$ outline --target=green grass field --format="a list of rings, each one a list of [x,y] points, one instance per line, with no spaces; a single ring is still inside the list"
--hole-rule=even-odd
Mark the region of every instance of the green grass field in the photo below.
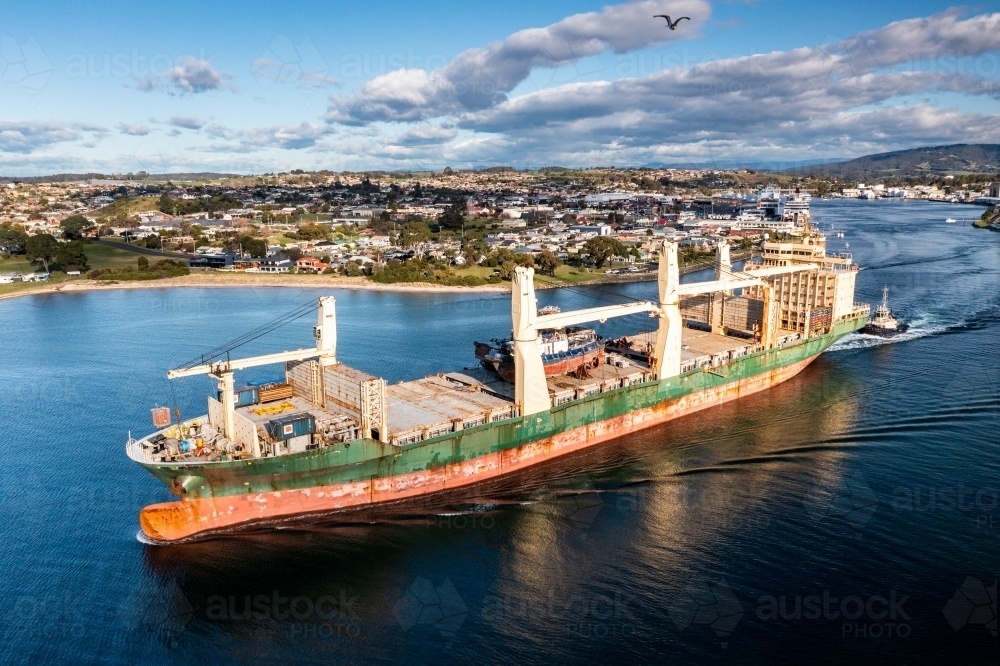
[[[123,199],[118,201],[97,211],[97,216],[102,216],[113,217],[119,213],[126,215],[130,215],[140,212],[146,212],[158,210],[159,196],[140,196],[138,197]]]
[[[555,276],[543,275],[536,272],[536,279],[547,284],[558,283],[572,284],[597,280],[604,277],[606,268],[598,270],[566,265],[562,265],[556,269]],[[471,276],[480,277],[485,279],[490,277],[496,269],[484,266],[476,266],[463,268],[452,268],[453,272],[459,276]]]
[[[88,244],[85,249],[88,259],[89,269],[100,269],[137,268],[137,257],[144,256],[138,253],[107,246],[92,244]],[[153,263],[160,258],[151,256],[146,258]]]
[[[93,269],[135,268],[140,254],[116,248],[89,243],[83,248],[88,257],[88,270]],[[14,255],[8,259],[0,259],[0,273],[19,273],[26,274],[44,271],[40,264],[32,264],[25,259],[23,255]],[[71,279],[82,279],[75,276],[71,278],[61,271],[54,271],[48,282],[35,282],[4,284],[0,284],[0,295],[35,289],[40,285],[58,283]],[[146,257],[152,261],[156,261],[156,257]]]
[[[458,276],[462,277],[466,276],[479,277],[485,279],[489,278],[496,269],[483,266],[472,266],[474,267],[454,268],[451,270]]]

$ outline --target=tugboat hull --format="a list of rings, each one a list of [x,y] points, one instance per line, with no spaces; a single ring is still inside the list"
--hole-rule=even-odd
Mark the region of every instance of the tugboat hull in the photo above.
[[[908,330],[909,329],[909,325],[905,323],[899,323],[895,329],[888,329],[870,324],[870,323],[858,331],[861,333],[886,338],[894,337]]]
[[[600,366],[604,361],[604,351],[600,342],[596,340],[583,346],[572,349],[566,352],[542,356],[545,373],[546,377],[552,377],[579,372]],[[515,370],[514,359],[510,354],[498,353],[495,347],[485,343],[475,342],[477,357],[485,368],[498,374],[503,380],[511,383],[515,382]]]

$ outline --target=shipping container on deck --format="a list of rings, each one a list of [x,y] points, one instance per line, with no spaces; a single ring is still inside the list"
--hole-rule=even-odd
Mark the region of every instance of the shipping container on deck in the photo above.
[[[249,385],[234,389],[234,407],[243,407],[256,404],[260,401],[258,389],[256,386]],[[220,402],[222,401],[222,392],[218,390],[217,395]]]
[[[267,433],[273,440],[285,440],[315,433],[316,429],[316,425],[315,418],[310,414],[302,412],[267,421],[266,426]]]
[[[155,427],[163,428],[171,424],[171,417],[169,408],[165,407],[158,407],[151,410],[152,414],[152,420]]]

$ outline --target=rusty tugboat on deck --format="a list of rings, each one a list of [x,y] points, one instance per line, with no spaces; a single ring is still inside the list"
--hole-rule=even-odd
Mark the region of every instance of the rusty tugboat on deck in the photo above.
[[[569,327],[561,329],[541,332],[539,339],[539,351],[541,355],[546,377],[552,377],[569,374],[584,375],[588,370],[598,368],[604,361],[604,349],[601,339],[593,329],[574,327]],[[475,355],[484,368],[498,374],[505,382],[514,383],[516,372],[514,357],[514,340],[509,338],[500,340],[494,340],[490,343],[474,342]],[[548,306],[539,310],[540,315],[558,314],[561,310],[554,306]]]
[[[316,347],[234,360],[229,353],[252,337],[246,335],[202,358],[167,372],[170,379],[207,374],[218,380],[219,394],[208,397],[208,414],[185,420],[161,408],[153,411],[157,431],[140,439],[127,438],[126,454],[181,498],[145,507],[138,518],[144,535],[155,542],[175,542],[297,518],[360,509],[439,493],[518,473],[532,466],[767,389],[796,375],[839,338],[866,325],[870,306],[853,302],[856,267],[848,257],[826,257],[824,243],[808,237],[803,243],[764,243],[762,262],[734,272],[725,241],[717,247],[715,280],[680,285],[677,244],[666,242],[660,247],[657,299],[567,312],[538,313],[531,269],[517,268],[513,276],[511,355],[515,372],[512,384],[485,372],[444,373],[394,384],[338,361],[335,304],[332,296],[318,299]],[[604,362],[580,376],[548,376],[541,351],[549,331],[566,331],[579,324],[645,312],[657,320],[656,333],[615,342],[653,351],[649,354],[604,353]],[[284,382],[236,389],[234,371],[270,364],[284,364]],[[299,309],[285,323],[308,311]]]

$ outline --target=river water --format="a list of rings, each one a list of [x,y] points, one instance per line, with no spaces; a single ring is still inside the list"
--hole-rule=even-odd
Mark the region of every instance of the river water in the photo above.
[[[982,209],[917,202],[814,201],[814,221],[846,233],[830,240],[830,250],[852,252],[861,266],[856,300],[876,303],[887,285],[892,306],[913,328],[892,342],[856,335],[842,341],[795,378],[764,394],[679,420],[495,485],[383,515],[285,525],[278,529],[163,548],[138,539],[137,512],[145,504],[170,499],[164,488],[124,456],[126,433],[147,433],[151,406],[176,403],[185,415],[203,414],[208,378],[166,382],[165,370],[319,295],[316,291],[292,289],[161,289],[33,296],[0,302],[0,470],[0,663],[573,663],[588,662],[752,663],[846,662],[878,654],[891,663],[997,663],[996,581],[1000,572],[1000,370],[1000,236],[944,219],[978,217]],[[471,294],[408,294],[337,291],[340,360],[395,381],[473,365],[472,341],[506,335],[510,328],[508,296]],[[601,305],[614,295],[653,297],[654,283],[540,292],[539,301],[568,308]],[[249,354],[308,346],[311,322],[305,318],[244,349]],[[649,322],[639,318],[601,327],[608,336]],[[268,380],[274,369],[244,374],[247,380]]]

